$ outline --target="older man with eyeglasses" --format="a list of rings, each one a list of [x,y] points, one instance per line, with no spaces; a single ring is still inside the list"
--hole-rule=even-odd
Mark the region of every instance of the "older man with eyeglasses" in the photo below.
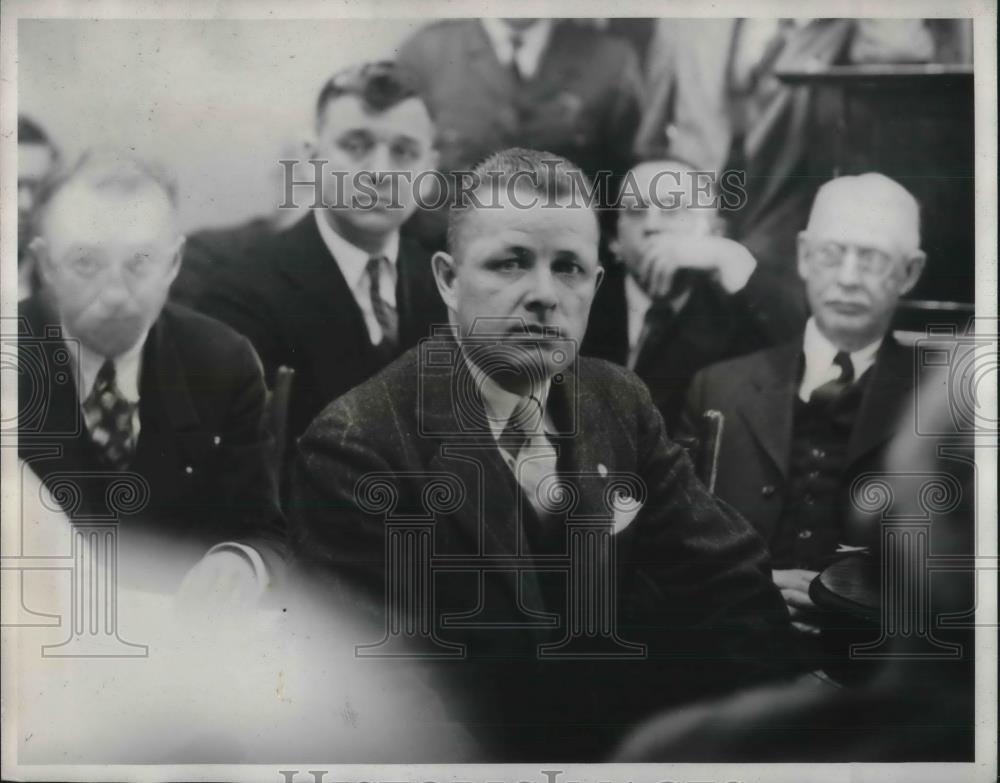
[[[878,467],[883,452],[913,394],[915,362],[912,349],[900,345],[891,335],[891,323],[900,298],[914,288],[926,260],[920,248],[919,208],[915,199],[899,184],[878,173],[836,178],[819,189],[806,230],[798,238],[798,271],[804,283],[811,314],[802,336],[785,344],[713,366],[696,375],[689,393],[686,420],[690,426],[704,410],[719,410],[725,421],[718,454],[715,494],[739,510],[765,538],[771,550],[774,580],[781,591],[796,627],[807,635],[819,634],[819,623],[807,588],[819,571],[842,553],[870,543],[861,531],[847,528],[851,484],[858,475]]]

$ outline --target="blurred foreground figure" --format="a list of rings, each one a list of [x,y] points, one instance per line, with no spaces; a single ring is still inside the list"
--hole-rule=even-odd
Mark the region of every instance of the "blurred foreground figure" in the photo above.
[[[283,525],[268,457],[270,445],[262,427],[265,391],[259,360],[249,342],[221,323],[176,305],[165,305],[168,289],[179,267],[184,240],[176,225],[175,194],[170,181],[153,166],[130,155],[109,150],[87,153],[77,164],[48,183],[39,196],[36,234],[28,248],[44,281],[47,295],[22,301],[19,311],[26,331],[20,336],[19,451],[71,517],[120,516],[123,531],[145,529],[165,532],[169,540],[197,542],[204,549],[232,540],[243,542],[216,549],[216,564],[224,570],[244,575],[246,584],[262,587],[279,563],[283,546]],[[121,496],[116,489],[122,476],[135,484],[132,496]]]
[[[971,761],[974,757],[974,615],[968,613],[976,606],[973,564],[968,559],[966,570],[936,573],[911,571],[918,579],[931,581],[930,617],[919,616],[920,603],[912,600],[912,584],[902,581],[902,568],[888,586],[903,603],[892,618],[896,630],[928,628],[937,641],[960,645],[954,657],[939,648],[937,660],[928,657],[927,639],[921,633],[899,634],[886,648],[881,673],[863,688],[839,688],[816,681],[748,691],[734,697],[666,714],[636,730],[622,745],[615,760],[633,762],[868,762]],[[929,550],[932,554],[970,557],[975,551],[976,487],[974,433],[956,430],[955,380],[942,373],[927,379],[918,391],[919,421],[935,436],[919,435],[910,426],[902,430],[889,449],[884,471],[875,474],[888,483],[893,513],[927,516],[926,498],[917,496],[928,488],[946,486],[948,512],[931,515]],[[881,560],[917,557],[917,549],[907,537],[895,537],[896,547]],[[861,523],[877,527],[891,522],[868,518]],[[927,481],[914,492],[913,476],[922,476]],[[946,614],[954,618],[948,626],[942,621]],[[904,420],[915,421],[912,409]],[[978,400],[987,411],[989,402]]]
[[[359,659],[355,640],[379,635],[353,607],[350,594],[341,594],[335,603],[315,585],[297,582],[274,591],[268,606],[245,612],[217,606],[192,615],[170,596],[121,583],[110,563],[81,551],[71,576],[65,570],[25,571],[23,597],[36,611],[63,618],[59,627],[3,627],[5,653],[18,662],[5,692],[5,709],[17,709],[18,727],[14,753],[4,756],[4,775],[12,764],[270,764],[305,759],[326,764],[365,763],[475,762],[479,755],[464,729],[446,717],[443,706],[450,692],[412,661]],[[50,494],[28,468],[20,470],[24,552],[67,556],[70,524]],[[70,582],[110,585],[110,604],[83,609],[108,612],[96,624],[105,655],[77,657],[65,642],[76,622],[86,644],[94,617],[74,614],[81,607]],[[169,571],[190,557],[184,547],[161,532],[140,542],[128,535],[119,550],[119,566],[140,557],[150,570]],[[154,559],[139,549],[156,551]],[[116,634],[109,638],[105,621]]]

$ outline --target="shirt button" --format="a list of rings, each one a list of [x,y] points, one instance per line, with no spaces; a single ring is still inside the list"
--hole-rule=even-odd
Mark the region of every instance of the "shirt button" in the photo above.
[[[769,484],[761,487],[761,495],[766,498],[773,496],[776,490],[775,486]]]
[[[820,460],[825,458],[826,454],[824,450],[818,448],[814,448],[811,453],[812,457],[816,459],[820,459]]]
[[[806,529],[798,532],[798,538],[802,540],[807,540],[811,538],[812,534],[811,530]]]

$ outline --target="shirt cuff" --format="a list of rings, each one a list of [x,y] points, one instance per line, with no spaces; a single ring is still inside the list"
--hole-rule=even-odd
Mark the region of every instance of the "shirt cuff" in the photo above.
[[[232,552],[242,555],[250,564],[254,573],[254,577],[260,593],[264,592],[270,584],[270,576],[266,565],[260,553],[254,548],[238,542],[224,542],[214,546],[207,551],[206,557],[217,552]]]

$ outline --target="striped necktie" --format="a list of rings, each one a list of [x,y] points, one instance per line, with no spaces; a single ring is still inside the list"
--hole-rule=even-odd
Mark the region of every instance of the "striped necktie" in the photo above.
[[[388,259],[383,256],[373,256],[367,261],[366,270],[369,278],[370,298],[373,312],[382,332],[382,340],[378,346],[394,352],[398,345],[398,315],[396,309],[390,305],[381,297],[380,284],[384,264],[388,264]]]

